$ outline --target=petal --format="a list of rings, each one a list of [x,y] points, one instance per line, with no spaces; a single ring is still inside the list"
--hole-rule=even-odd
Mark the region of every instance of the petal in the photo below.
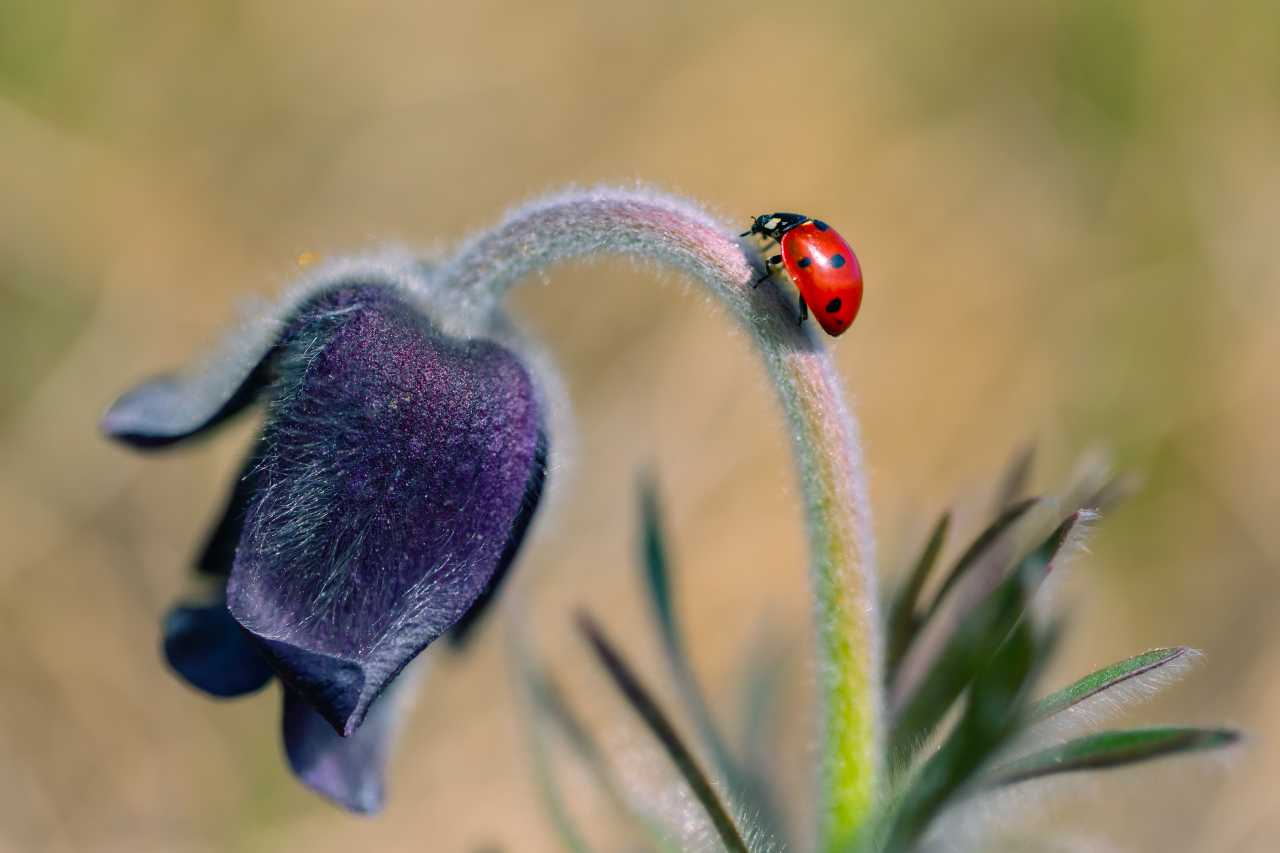
[[[163,626],[165,656],[171,668],[193,686],[216,697],[229,698],[253,692],[263,687],[273,675],[272,669],[255,644],[249,639],[222,602],[207,606],[180,605],[172,609],[166,617]]]
[[[481,595],[464,615],[454,625],[449,632],[449,643],[456,648],[462,648],[472,635],[475,627],[489,610],[524,540],[540,501],[545,481],[547,450],[545,436],[541,434],[536,453],[533,475],[527,485],[520,512],[514,524],[497,569]]]
[[[226,340],[215,354],[189,373],[163,376],[146,381],[122,395],[101,418],[100,427],[106,435],[138,448],[155,448],[170,445],[220,424],[253,403],[269,377],[268,364],[279,330],[275,322],[247,324]]]
[[[235,552],[242,534],[248,509],[260,481],[261,459],[264,449],[263,439],[259,438],[248,455],[226,501],[221,517],[209,534],[197,560],[196,567],[200,574],[222,577],[229,576],[234,560]]]
[[[189,370],[148,380],[122,395],[101,418],[100,428],[108,436],[141,449],[167,446],[217,426],[252,403],[271,378],[271,362],[281,340],[293,329],[293,319],[328,292],[352,281],[379,282],[380,286],[410,291],[421,288],[425,267],[416,259],[404,253],[386,253],[374,256],[344,259],[322,266],[272,304],[260,304],[202,360]]]
[[[287,684],[315,706],[340,733],[355,732],[373,699],[420,650],[449,629],[485,594],[533,509],[526,505],[543,473],[540,404],[529,374],[511,352],[491,342],[447,337],[387,288],[351,287],[334,291],[305,316],[280,357],[256,499],[251,507],[227,589],[231,612],[258,640]]]
[[[287,687],[284,692],[283,715],[283,740],[290,767],[305,785],[348,810],[368,814],[379,812],[383,805],[385,767],[407,704],[405,700],[412,690],[405,684],[413,679],[405,672],[375,702],[362,726],[349,737],[343,737],[302,697]]]

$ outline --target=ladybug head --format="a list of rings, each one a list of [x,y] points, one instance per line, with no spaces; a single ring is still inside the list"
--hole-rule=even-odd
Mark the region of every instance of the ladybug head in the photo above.
[[[756,234],[767,234],[772,230],[768,228],[769,221],[774,218],[773,214],[764,214],[754,218],[752,225],[748,231],[742,232],[739,236],[744,237]]]
[[[775,212],[755,217],[751,228],[740,235],[744,237],[755,234],[759,234],[777,239],[784,233],[807,220],[804,215],[793,213]]]

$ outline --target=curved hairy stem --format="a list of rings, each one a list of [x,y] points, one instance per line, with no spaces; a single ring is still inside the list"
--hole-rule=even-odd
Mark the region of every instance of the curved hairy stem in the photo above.
[[[841,849],[856,835],[874,801],[881,772],[881,656],[873,543],[857,425],[828,352],[811,333],[812,323],[799,328],[793,305],[770,282],[753,289],[762,267],[755,251],[700,209],[680,200],[648,191],[607,189],[566,193],[518,208],[494,229],[473,239],[434,271],[431,299],[443,303],[441,314],[486,323],[512,284],[560,260],[598,254],[620,254],[653,261],[686,274],[716,296],[756,343],[781,400],[801,481],[811,557],[811,578],[816,614],[817,656],[820,663],[823,773],[820,835],[825,849]]]

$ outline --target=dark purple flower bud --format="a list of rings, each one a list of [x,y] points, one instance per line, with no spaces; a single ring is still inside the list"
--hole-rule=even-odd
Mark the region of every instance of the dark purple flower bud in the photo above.
[[[381,776],[393,721],[393,702],[374,702],[426,645],[448,632],[458,641],[484,609],[516,555],[540,499],[547,454],[543,399],[525,363],[510,349],[486,338],[445,333],[421,308],[415,266],[376,266],[313,283],[249,326],[197,372],[149,381],[121,398],[102,420],[105,433],[138,447],[163,447],[211,428],[260,397],[267,400],[267,423],[197,564],[221,586],[212,605],[179,605],[165,620],[164,645],[169,664],[192,685],[220,697],[260,689],[274,672],[286,684],[285,737],[290,764],[309,786],[353,810],[370,811],[381,805]]]
[[[344,734],[352,734],[377,694],[421,648],[450,629],[480,599],[512,554],[539,493],[545,454],[538,400],[530,376],[511,352],[486,340],[457,341],[440,335],[424,317],[384,290],[356,287],[336,291],[302,314],[280,356],[258,480],[227,590],[230,612],[259,642],[285,681]]]

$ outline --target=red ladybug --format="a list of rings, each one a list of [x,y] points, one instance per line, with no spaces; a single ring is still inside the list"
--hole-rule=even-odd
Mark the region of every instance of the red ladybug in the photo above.
[[[793,213],[777,212],[756,217],[751,228],[740,236],[759,234],[780,244],[781,254],[766,258],[766,274],[756,285],[773,274],[772,267],[781,263],[800,293],[800,319],[802,323],[811,309],[824,331],[833,336],[839,336],[853,323],[862,301],[863,280],[859,262],[844,238],[824,222]]]

